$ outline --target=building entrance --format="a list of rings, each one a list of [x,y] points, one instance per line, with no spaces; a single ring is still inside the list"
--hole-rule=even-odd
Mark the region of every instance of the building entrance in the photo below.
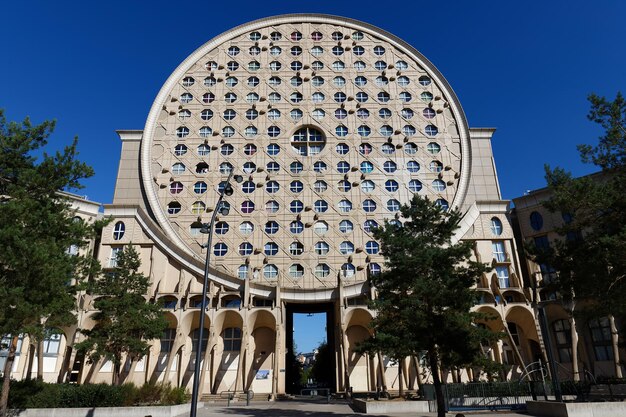
[[[322,364],[325,372],[318,374],[315,383],[318,388],[327,388],[331,392],[336,392],[336,339],[334,330],[335,328],[335,307],[333,303],[305,304],[288,303],[286,310],[287,314],[286,321],[286,356],[285,360],[286,368],[286,392],[290,394],[300,394],[302,390],[307,388],[306,381],[301,381],[301,366],[297,361],[298,352],[294,349],[294,314],[314,314],[325,313],[326,331],[325,337],[327,347],[320,352],[317,359]],[[306,332],[306,329],[298,329],[299,332]]]

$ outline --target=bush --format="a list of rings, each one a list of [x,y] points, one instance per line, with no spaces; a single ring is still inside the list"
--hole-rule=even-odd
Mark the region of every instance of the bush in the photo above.
[[[9,408],[15,409],[38,408],[48,408],[115,407],[139,405],[168,405],[181,404],[188,401],[189,396],[184,388],[174,388],[169,384],[158,384],[150,383],[138,388],[131,384],[126,384],[119,386],[115,386],[104,384],[86,384],[82,385],[66,384],[51,384],[36,380],[24,380],[22,381],[12,381],[9,398]]]
[[[138,389],[135,399],[135,404],[149,404],[172,405],[185,403],[189,400],[189,396],[184,388],[178,388],[172,387],[170,383],[147,383]]]
[[[133,384],[127,384],[120,386],[113,386],[105,384],[96,384],[74,385],[62,384],[61,397],[59,403],[59,407],[68,408],[77,407],[116,407],[126,405],[129,395],[132,399],[133,394],[136,389]]]
[[[31,380],[11,381],[8,403],[8,407],[14,409],[37,408],[50,408],[57,407],[59,403],[59,393],[60,389],[58,385],[48,384],[35,379],[29,379]]]
[[[184,387],[173,387],[162,397],[161,402],[162,405],[174,405],[187,403],[190,400],[191,396]]]

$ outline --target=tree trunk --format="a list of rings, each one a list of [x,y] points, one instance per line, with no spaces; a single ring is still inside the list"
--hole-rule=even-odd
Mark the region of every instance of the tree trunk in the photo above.
[[[437,406],[437,417],[445,417],[446,411],[445,403],[445,399],[443,393],[443,389],[439,374],[438,355],[436,350],[434,347],[428,350],[428,354],[432,377],[433,377],[433,383],[435,391]]]
[[[39,340],[37,344],[37,380],[42,381],[43,379],[43,340]]]
[[[72,346],[66,346],[65,353],[63,357],[62,365],[57,378],[57,383],[59,384],[63,383],[69,371],[73,350]]]
[[[116,386],[119,385],[120,381],[120,377],[121,361],[119,360],[114,360],[113,370],[112,377],[112,385]]]
[[[4,370],[2,389],[0,396],[0,417],[6,417],[7,415],[8,401],[10,385],[11,373],[13,366],[19,336],[16,335],[12,337],[11,343],[9,348],[9,352],[5,363]]]
[[[29,380],[30,378],[31,380],[32,373],[32,369],[34,361],[35,349],[36,349],[34,344],[33,343],[29,343],[28,355],[27,364],[27,369],[25,379]]]
[[[403,363],[403,359],[402,359],[398,361],[398,370],[399,390],[399,397],[402,398],[404,393],[403,384],[403,375],[402,371]]]

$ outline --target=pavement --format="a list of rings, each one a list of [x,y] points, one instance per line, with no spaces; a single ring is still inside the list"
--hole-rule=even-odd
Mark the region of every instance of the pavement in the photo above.
[[[304,401],[294,400],[286,401],[262,402],[255,401],[246,406],[244,402],[231,403],[230,408],[223,404],[208,404],[198,410],[197,417],[283,417],[294,416],[317,417],[346,417],[350,416],[389,417],[436,417],[437,413],[404,413],[376,414],[365,414],[353,411],[348,403],[341,401],[334,401],[329,404],[324,401],[316,401],[308,400]],[[478,413],[474,412],[463,412],[462,415],[469,417],[519,417],[528,414],[512,412],[487,412],[483,411]],[[447,417],[455,417],[457,412],[447,413]],[[188,417],[187,413],[177,417]]]

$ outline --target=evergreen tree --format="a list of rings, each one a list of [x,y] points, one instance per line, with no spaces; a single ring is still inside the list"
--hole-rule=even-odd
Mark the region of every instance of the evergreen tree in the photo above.
[[[331,387],[335,377],[335,369],[332,365],[332,357],[333,353],[325,340],[318,347],[311,370],[310,375],[315,381],[318,387]]]
[[[81,248],[88,244],[88,238],[95,234],[94,225],[74,220],[75,215],[66,197],[60,191],[81,188],[80,181],[93,175],[92,168],[77,160],[77,138],[70,145],[52,155],[43,152],[54,129],[54,121],[47,121],[39,125],[32,125],[28,118],[21,123],[7,122],[4,112],[0,111],[0,335],[11,336],[8,351],[0,400],[0,415],[5,416],[10,384],[10,376],[19,334],[28,334],[33,341],[42,340],[46,328],[67,325],[76,321],[71,313],[74,309],[76,288],[82,277],[86,276],[93,265],[91,257],[70,254],[69,247]]]
[[[418,356],[426,350],[436,393],[439,417],[445,416],[445,405],[439,371],[441,366],[458,366],[471,364],[480,352],[480,339],[493,337],[487,330],[474,325],[475,320],[484,318],[481,314],[469,312],[478,300],[477,290],[473,289],[480,275],[488,269],[486,265],[470,260],[472,242],[450,243],[462,215],[456,209],[445,213],[439,206],[416,194],[409,205],[405,205],[400,209],[404,223],[400,225],[387,222],[374,233],[381,244],[381,252],[385,258],[385,270],[380,274],[370,276],[371,284],[376,288],[378,295],[371,305],[378,312],[372,323],[376,335],[361,345],[363,351],[380,352],[396,359],[412,355]]]
[[[88,353],[91,362],[96,363],[102,358],[113,362],[113,385],[121,383],[120,375],[123,355],[126,355],[132,362],[136,362],[149,353],[150,345],[149,340],[160,338],[167,325],[159,305],[145,298],[150,284],[149,278],[139,271],[141,265],[138,252],[132,245],[128,245],[125,249],[117,254],[116,265],[112,270],[106,272],[90,283],[89,290],[95,297],[94,306],[97,311],[94,315],[95,325],[91,330],[83,330],[86,339],[76,345],[78,350]]]
[[[545,205],[551,212],[561,212],[564,224],[556,230],[563,237],[555,241],[550,248],[530,248],[538,263],[549,265],[558,271],[558,279],[546,286],[558,291],[565,301],[580,300],[592,301],[584,304],[588,314],[596,317],[611,314],[624,318],[626,314],[626,242],[626,99],[618,92],[614,101],[591,94],[588,98],[592,106],[587,118],[603,127],[604,131],[596,146],[586,145],[577,146],[583,162],[593,164],[602,170],[600,174],[578,178],[574,178],[562,168],[551,169],[546,165],[546,178],[553,195]]]

